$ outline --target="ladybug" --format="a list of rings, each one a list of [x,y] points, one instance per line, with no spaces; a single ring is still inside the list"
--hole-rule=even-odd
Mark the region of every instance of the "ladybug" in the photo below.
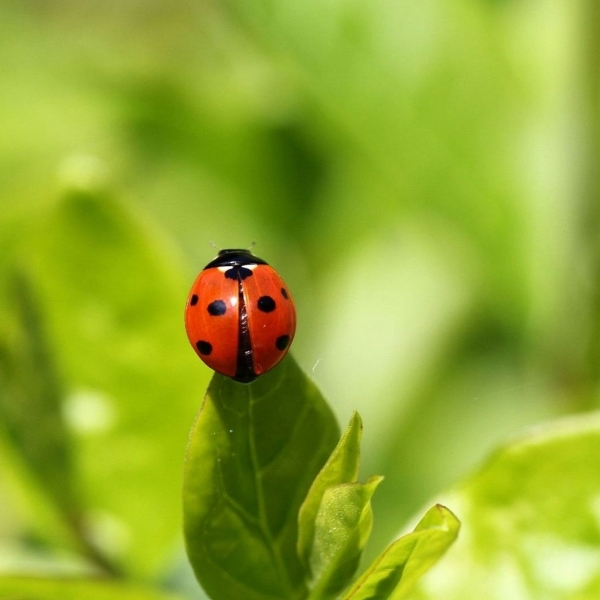
[[[210,368],[239,382],[249,383],[272,368],[285,356],[293,339],[296,325],[296,313],[294,303],[285,283],[276,271],[263,260],[244,249],[225,249],[200,272],[192,287],[185,307],[185,325],[188,339],[198,355]]]

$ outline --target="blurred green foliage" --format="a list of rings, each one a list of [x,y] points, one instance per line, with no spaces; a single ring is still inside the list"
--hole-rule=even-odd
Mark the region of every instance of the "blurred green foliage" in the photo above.
[[[418,584],[419,590],[412,596],[413,600],[480,598],[484,595],[492,600],[525,600],[542,597],[552,600],[592,600],[600,594],[598,506],[600,433],[600,420],[597,414],[565,418],[498,451],[480,470],[443,497],[463,516],[464,523],[457,541],[443,561]]]
[[[15,599],[26,598],[30,600],[77,600],[84,598],[91,600],[113,600],[117,598],[124,600],[181,600],[181,598],[173,595],[160,594],[137,586],[129,586],[111,582],[90,582],[82,580],[54,579],[48,579],[32,580],[28,578],[11,577],[11,578],[0,578],[0,592],[3,598]]]
[[[187,346],[181,320],[188,285],[218,247],[243,247],[257,241],[257,253],[277,267],[294,292],[300,318],[293,354],[323,389],[342,423],[357,408],[365,420],[363,471],[387,476],[374,499],[373,549],[381,547],[420,504],[481,461],[490,448],[528,425],[553,416],[597,407],[600,336],[598,27],[600,10],[593,0],[343,0],[161,1],[8,0],[0,4],[0,564],[0,569],[19,569],[40,561],[46,570],[120,570],[169,581],[185,578],[179,565],[181,467],[188,432],[210,374]],[[79,563],[81,550],[93,560]],[[65,554],[48,554],[57,544]]]

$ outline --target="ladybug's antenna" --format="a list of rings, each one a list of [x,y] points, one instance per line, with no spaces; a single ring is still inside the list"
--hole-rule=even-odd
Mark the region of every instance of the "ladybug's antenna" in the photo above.
[[[256,241],[252,241],[248,247],[247,248],[248,252],[249,251],[256,245]]]
[[[216,250],[220,251],[222,249],[214,243],[215,242],[209,241],[209,245],[216,249]]]

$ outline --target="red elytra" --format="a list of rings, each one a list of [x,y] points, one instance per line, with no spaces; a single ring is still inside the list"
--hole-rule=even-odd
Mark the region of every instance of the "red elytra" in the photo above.
[[[210,368],[239,382],[249,383],[272,368],[285,356],[293,339],[296,325],[296,313],[294,303],[285,283],[276,271],[263,260],[244,249],[227,249],[219,252],[218,256],[203,269],[192,286],[185,309],[185,325],[188,339],[198,355]]]

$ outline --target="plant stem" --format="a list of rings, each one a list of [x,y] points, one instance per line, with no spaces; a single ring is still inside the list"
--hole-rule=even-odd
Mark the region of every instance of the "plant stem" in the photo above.
[[[102,573],[107,577],[116,578],[122,578],[125,574],[122,568],[105,555],[89,538],[85,532],[80,518],[73,515],[66,515],[66,519],[70,526],[72,531],[76,538],[83,556],[87,558]]]

